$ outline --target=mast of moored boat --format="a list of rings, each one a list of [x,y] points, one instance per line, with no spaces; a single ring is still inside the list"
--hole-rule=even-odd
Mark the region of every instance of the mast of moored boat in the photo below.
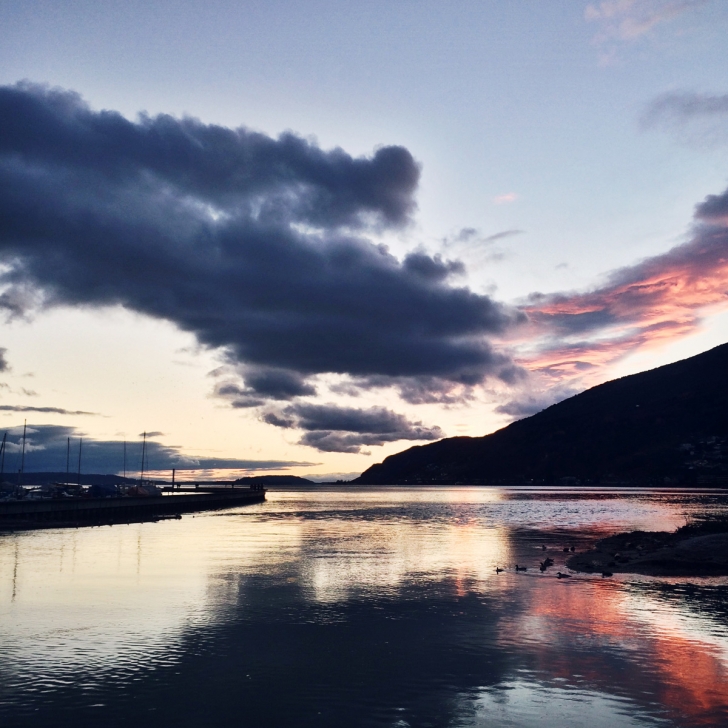
[[[24,426],[22,444],[21,465],[19,473],[19,485],[23,484],[22,483],[22,478],[24,471],[24,458],[25,454],[26,438],[27,420],[24,420]]]
[[[80,438],[79,440],[79,444],[78,467],[78,485],[80,488],[81,482],[81,467],[82,445],[82,438]]]
[[[5,450],[6,446],[7,430],[3,436],[2,443],[0,446],[0,482],[2,482],[4,478],[4,470]]]
[[[143,436],[142,458],[141,462],[140,481],[140,485],[144,484],[143,483],[144,470],[146,450],[146,431],[144,431]]]

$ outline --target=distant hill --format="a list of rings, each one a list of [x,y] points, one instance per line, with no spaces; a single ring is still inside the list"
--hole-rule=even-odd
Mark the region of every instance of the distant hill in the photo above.
[[[366,470],[354,484],[651,484],[683,484],[728,485],[728,343],[694,357],[656,369],[604,383],[484,437],[455,437],[405,450]]]
[[[273,485],[299,485],[314,484],[314,482],[305,478],[291,475],[265,475],[261,476],[253,476],[240,478],[234,482],[237,484],[250,484]]]

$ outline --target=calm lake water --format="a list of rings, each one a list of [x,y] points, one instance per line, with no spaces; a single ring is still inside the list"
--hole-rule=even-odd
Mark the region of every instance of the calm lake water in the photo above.
[[[669,579],[632,576],[555,578],[570,545],[583,549],[597,539],[623,529],[674,529],[693,512],[726,510],[727,494],[653,491],[623,492],[450,487],[446,488],[327,488],[270,491],[266,504],[154,523],[0,534],[0,726],[15,726],[271,726],[399,726],[579,726],[600,727],[728,725],[728,579]],[[544,575],[537,570],[545,544],[557,565]],[[513,572],[515,562],[529,567],[526,573]]]

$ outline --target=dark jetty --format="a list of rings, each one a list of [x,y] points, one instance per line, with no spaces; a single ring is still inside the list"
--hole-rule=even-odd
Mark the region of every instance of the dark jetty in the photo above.
[[[259,485],[248,487],[180,487],[158,495],[142,496],[111,497],[48,498],[9,500],[0,500],[0,529],[17,529],[82,526],[147,521],[176,516],[185,513],[228,508],[264,501],[266,491]]]
[[[263,475],[261,476],[248,476],[237,479],[234,484],[260,484],[266,486],[310,485],[314,485],[315,482],[302,477],[290,475]]]
[[[728,518],[713,518],[689,524],[672,533],[638,531],[620,534],[598,541],[594,548],[584,553],[573,556],[567,561],[567,566],[572,570],[590,573],[601,573],[607,577],[615,573],[631,573],[658,576],[728,576]]]
[[[598,485],[683,485],[728,486],[728,343],[686,360],[602,384],[483,437],[454,437],[403,451],[366,470],[353,484],[509,484]]]

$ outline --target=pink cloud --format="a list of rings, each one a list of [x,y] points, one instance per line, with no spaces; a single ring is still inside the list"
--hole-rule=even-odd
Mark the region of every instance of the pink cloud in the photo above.
[[[610,39],[618,39],[624,41],[632,41],[647,33],[658,24],[673,20],[680,15],[698,6],[705,4],[706,0],[640,0],[605,0],[597,4],[589,4],[585,10],[585,18],[588,22],[601,21],[604,25],[604,30],[595,38],[598,42]]]
[[[503,204],[511,203],[518,199],[518,195],[514,192],[510,192],[496,196],[493,200],[493,202],[498,205]]]
[[[721,195],[710,195],[697,207],[690,239],[665,253],[613,272],[603,286],[584,292],[565,292],[546,295],[532,294],[521,308],[529,322],[510,343],[517,362],[531,373],[528,396],[532,398],[534,389],[579,390],[608,379],[608,366],[640,348],[656,347],[696,331],[707,313],[728,306],[728,190]]]

